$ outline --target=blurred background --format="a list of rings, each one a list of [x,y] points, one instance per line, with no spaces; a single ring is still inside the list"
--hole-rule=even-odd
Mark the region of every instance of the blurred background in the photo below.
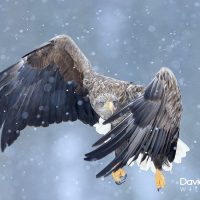
[[[127,199],[180,200],[192,200],[199,199],[200,186],[185,186],[183,192],[180,186],[180,178],[193,179],[200,179],[200,130],[200,58],[199,54],[200,48],[200,2],[192,0],[145,0],[141,1],[131,0],[114,0],[110,1],[104,0],[99,1],[87,0],[57,0],[53,1],[47,0],[6,0],[0,2],[0,69],[2,70],[14,63],[22,56],[57,34],[69,34],[80,47],[91,62],[97,72],[120,79],[131,81],[146,85],[162,66],[170,67],[175,74],[180,84],[184,109],[182,120],[180,138],[187,143],[191,150],[183,161],[181,165],[175,164],[172,173],[165,172],[166,188],[158,193],[155,186],[153,173],[141,171],[137,166],[127,168],[128,174],[127,181],[119,187],[113,182],[111,177],[104,179],[96,179],[95,174],[110,161],[112,155],[99,162],[90,163],[83,160],[84,154],[92,149],[90,145],[100,137],[92,128],[79,122],[52,125],[47,128],[27,128],[21,133],[21,137],[9,148],[4,153],[0,153],[0,200],[64,200],[69,199],[78,200],[82,199],[93,200]]]

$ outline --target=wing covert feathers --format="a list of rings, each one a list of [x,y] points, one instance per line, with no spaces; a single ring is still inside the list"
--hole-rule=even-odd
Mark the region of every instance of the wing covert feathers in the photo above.
[[[97,174],[97,177],[109,175],[112,172],[126,165],[130,158],[132,162],[140,156],[140,160],[141,164],[145,160],[151,159],[157,166],[162,168],[163,163],[173,162],[176,152],[177,141],[179,136],[179,130],[182,107],[180,91],[174,74],[167,68],[161,68],[152,81],[146,88],[144,93],[135,100],[131,102],[121,110],[113,115],[103,123],[109,123],[124,115],[129,113],[129,115],[114,128],[109,132],[97,141],[94,145],[100,145],[98,148],[86,155],[85,160],[96,160],[104,157],[114,151],[126,140],[128,140],[128,144],[119,155],[112,160],[102,171]]]
[[[25,55],[19,62],[0,73],[0,126],[3,126],[1,138],[1,148],[3,152],[7,145],[11,145],[17,138],[22,130],[27,126],[41,126],[45,127],[53,123],[59,123],[63,121],[74,121],[78,119],[87,124],[93,125],[98,121],[99,117],[93,109],[88,98],[88,91],[84,84],[84,79],[86,75],[89,80],[93,75],[93,71],[88,60],[70,37],[61,35],[54,38],[40,47]]]

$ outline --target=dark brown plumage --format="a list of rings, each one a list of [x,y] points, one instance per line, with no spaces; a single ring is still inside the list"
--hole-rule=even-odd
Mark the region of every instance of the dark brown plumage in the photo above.
[[[19,136],[20,131],[28,125],[31,126],[43,126],[45,127],[53,123],[59,123],[63,121],[73,121],[78,119],[87,124],[93,125],[98,121],[99,117],[90,105],[87,89],[83,85],[83,76],[87,77],[88,72],[93,73],[92,69],[88,61],[76,45],[69,37],[63,36],[59,36],[54,38],[39,48],[27,54],[16,64],[7,69],[0,74],[0,125],[3,124],[3,128],[1,142],[1,147],[3,151],[6,146],[12,144],[15,139]]]
[[[112,130],[97,141],[93,146],[100,145],[97,149],[87,154],[85,160],[94,160],[102,158],[114,151],[116,156],[114,160],[99,173],[96,177],[106,176],[125,166],[130,159],[135,160],[142,154],[141,162],[148,158],[152,160],[156,168],[161,170],[163,165],[170,163],[174,160],[179,133],[180,120],[182,108],[180,93],[175,76],[169,69],[163,68],[159,71],[153,80],[146,88],[142,86],[97,74],[92,68],[91,64],[71,38],[65,35],[61,35],[52,39],[40,47],[27,54],[17,63],[0,73],[0,126],[3,126],[1,141],[1,147],[2,151],[16,140],[22,130],[27,126],[49,126],[49,124],[79,120],[86,124],[93,125],[98,122],[100,117],[112,125]],[[120,174],[125,174],[121,170]]]
[[[177,142],[179,135],[180,121],[182,109],[180,92],[177,83],[176,78],[170,70],[166,68],[162,68],[150,84],[145,89],[144,93],[139,97],[131,102],[126,106],[105,121],[105,123],[110,123],[114,121],[118,118],[126,114],[128,114],[126,118],[115,126],[112,130],[97,141],[93,146],[102,145],[95,150],[87,154],[85,160],[96,160],[104,157],[121,146],[125,141],[128,141],[124,148],[118,154],[101,172],[97,174],[97,177],[110,175],[108,174],[119,169],[126,165],[128,161],[132,158],[132,161],[136,160],[141,153],[143,156],[141,162],[147,158],[152,159],[156,168],[161,170],[163,165],[173,162],[175,157]]]
[[[22,130],[27,126],[41,126],[45,127],[53,123],[59,123],[63,121],[72,121],[79,120],[86,124],[93,125],[98,122],[100,116],[106,120],[112,113],[109,109],[104,107],[105,102],[114,100],[118,102],[118,108],[123,104],[139,94],[143,87],[134,85],[127,82],[114,79],[100,75],[94,72],[89,61],[70,37],[65,35],[55,37],[45,44],[22,57],[20,61],[0,73],[0,126],[3,126],[1,141],[1,147],[3,151],[7,145],[11,145],[17,138]]]

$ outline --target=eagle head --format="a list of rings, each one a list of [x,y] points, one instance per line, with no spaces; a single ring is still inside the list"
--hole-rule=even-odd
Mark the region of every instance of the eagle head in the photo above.
[[[118,99],[116,95],[107,93],[105,94],[101,94],[96,97],[93,102],[93,107],[96,112],[105,120],[111,116],[117,110],[118,110],[120,104]]]

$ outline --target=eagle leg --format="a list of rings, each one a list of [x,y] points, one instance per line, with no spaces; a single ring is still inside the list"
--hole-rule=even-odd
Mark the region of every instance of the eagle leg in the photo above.
[[[162,170],[156,169],[155,179],[156,183],[157,190],[159,191],[161,189],[165,187],[165,180],[164,176],[161,171]]]
[[[120,185],[125,182],[127,175],[127,174],[124,169],[120,168],[116,171],[114,172],[112,172],[112,176],[114,180],[117,185]]]

